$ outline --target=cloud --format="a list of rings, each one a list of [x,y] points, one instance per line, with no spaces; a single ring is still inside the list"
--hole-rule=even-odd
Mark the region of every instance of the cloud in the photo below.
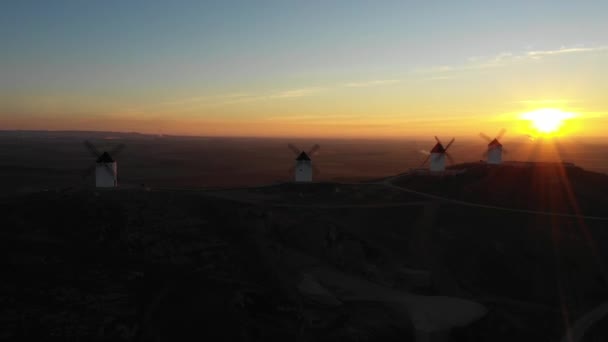
[[[376,80],[361,82],[353,82],[344,84],[345,87],[370,87],[386,85],[395,84],[401,82],[401,80],[393,79],[389,79],[385,80]]]
[[[345,87],[370,87],[394,84],[401,82],[402,80],[390,79],[384,80],[376,80],[346,83],[341,85],[325,86],[315,86],[281,90],[277,90],[264,93],[253,94],[251,93],[234,93],[204,96],[199,96],[170,100],[142,107],[125,109],[125,111],[141,111],[147,109],[162,107],[187,107],[193,109],[208,105],[225,105],[248,102],[287,99],[304,97],[317,95],[324,92]]]
[[[550,50],[541,50],[527,51],[518,53],[508,52],[502,52],[493,56],[472,56],[467,59],[467,63],[459,65],[445,65],[414,69],[413,73],[447,73],[459,71],[475,70],[504,67],[516,63],[530,61],[537,61],[547,57],[562,55],[585,53],[598,53],[608,51],[608,46],[597,46],[595,47],[562,47],[558,49]]]
[[[179,105],[184,104],[193,103],[191,104],[202,103],[215,103],[225,101],[236,101],[253,97],[256,96],[251,94],[245,93],[228,93],[226,94],[221,94],[209,96],[204,96],[184,99],[180,100],[172,101],[171,104]]]
[[[456,77],[452,76],[440,75],[442,76],[435,76],[424,79],[424,80],[433,81],[437,81],[453,79]]]
[[[240,97],[236,97],[228,102],[223,102],[226,104],[248,101],[257,101],[277,99],[284,99],[297,98],[317,95],[327,91],[338,89],[344,87],[370,87],[394,84],[401,82],[401,80],[391,79],[385,80],[376,80],[346,83],[341,85],[325,86],[317,86],[289,89],[276,91],[264,94],[250,95],[244,95]]]
[[[546,56],[557,55],[569,54],[578,53],[584,53],[597,52],[608,51],[608,46],[599,46],[595,47],[583,47],[567,48],[563,47],[559,49],[553,50],[549,50],[531,51],[527,52],[527,56],[533,58],[541,58]]]
[[[519,55],[515,55],[509,52],[503,52],[492,57],[482,56],[475,56],[467,59],[468,63],[461,65],[444,65],[413,70],[416,73],[446,73],[458,71],[473,70],[501,67],[514,62],[522,60],[523,56]]]
[[[246,102],[262,101],[266,100],[279,99],[286,99],[303,97],[310,96],[317,94],[328,89],[324,87],[307,87],[305,88],[290,89],[271,92],[263,94],[243,94],[239,96],[234,96],[230,98],[225,97],[226,101],[216,102],[215,104],[225,105]]]
[[[364,119],[368,117],[366,116],[350,114],[335,114],[317,114],[295,115],[279,115],[267,116],[262,119],[269,121],[282,121],[286,122],[303,121],[321,121],[331,119]]]
[[[514,103],[529,105],[538,105],[557,104],[564,104],[580,102],[581,101],[569,99],[542,99],[540,100],[523,100],[517,101]]]
[[[269,91],[264,93],[245,93],[241,92],[203,96],[195,96],[168,100],[139,106],[135,106],[124,108],[118,112],[129,114],[142,114],[151,112],[171,110],[188,111],[196,111],[203,107],[227,105],[250,102],[291,99],[318,95],[324,92],[344,88],[354,88],[380,86],[394,84],[401,82],[401,80],[393,79],[382,79],[378,80],[373,80],[330,85],[326,86],[313,86],[289,89]]]
[[[197,103],[208,101],[211,97],[205,96],[201,96],[203,97],[182,98],[182,99],[171,100],[158,103],[157,105],[162,106],[171,106],[188,104]]]
[[[455,67],[446,65],[441,65],[443,66],[438,66],[428,67],[418,68],[412,71],[415,73],[440,73],[452,71],[457,70]]]
[[[277,92],[265,97],[263,96],[260,98],[271,98],[269,99],[278,98],[289,98],[309,96],[320,92],[327,89],[320,87],[310,87],[308,88],[294,89]]]
[[[185,111],[196,110],[206,106],[226,105],[247,102],[275,99],[283,99],[309,96],[324,90],[324,88],[316,87],[293,89],[271,92],[264,94],[240,93],[232,93],[203,96],[186,97],[139,106],[125,108],[120,112],[129,113],[142,113],[151,111],[173,109],[173,108]]]

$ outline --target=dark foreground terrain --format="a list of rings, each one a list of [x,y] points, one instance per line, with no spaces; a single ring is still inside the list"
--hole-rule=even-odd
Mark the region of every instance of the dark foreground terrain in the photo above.
[[[50,191],[2,198],[1,203],[3,223],[1,234],[2,281],[0,285],[0,341],[172,341],[189,340],[226,341],[561,341],[569,327],[590,326],[582,336],[577,329],[571,334],[581,341],[606,341],[605,313],[593,318],[589,313],[608,301],[608,288],[605,264],[608,259],[608,221],[478,207],[411,192],[397,187],[411,188],[468,201],[490,200],[493,204],[517,208],[521,195],[502,190],[497,198],[488,195],[488,186],[496,172],[515,172],[509,169],[488,169],[479,165],[469,165],[470,174],[429,178],[408,176],[365,184],[320,183],[307,185],[287,184],[259,188],[207,191],[124,189],[110,191],[78,190]],[[602,216],[606,204],[607,177],[576,169],[571,181],[581,214]],[[530,174],[511,175],[513,184],[527,187],[534,172],[558,172],[536,169]],[[545,207],[545,197],[532,197],[525,209],[560,209],[561,205]],[[538,186],[554,189],[562,189],[550,182]],[[437,184],[453,187],[451,191],[439,191]]]

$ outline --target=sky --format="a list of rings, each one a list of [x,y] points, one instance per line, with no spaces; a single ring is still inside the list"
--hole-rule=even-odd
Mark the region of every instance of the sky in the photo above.
[[[608,127],[608,1],[517,0],[507,1],[315,1],[231,1],[159,1],[3,0],[0,4],[0,129],[136,131],[141,133],[221,136],[352,137],[465,136],[499,131],[502,127],[523,134],[533,129],[522,117],[524,113],[543,108],[560,109],[576,115],[563,124],[562,134],[601,137]]]

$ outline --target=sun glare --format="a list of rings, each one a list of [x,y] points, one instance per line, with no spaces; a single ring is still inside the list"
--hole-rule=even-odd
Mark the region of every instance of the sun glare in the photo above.
[[[522,116],[523,119],[530,121],[532,125],[539,133],[548,134],[556,133],[564,123],[564,121],[573,117],[575,117],[573,113],[566,112],[559,109],[545,108],[525,113]]]

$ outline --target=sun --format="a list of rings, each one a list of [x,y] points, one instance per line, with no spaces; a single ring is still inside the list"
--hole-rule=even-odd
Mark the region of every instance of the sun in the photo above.
[[[529,120],[534,128],[540,133],[547,134],[552,134],[557,132],[564,123],[564,121],[573,117],[575,117],[573,113],[566,112],[559,109],[549,108],[544,108],[522,114],[522,119]]]

